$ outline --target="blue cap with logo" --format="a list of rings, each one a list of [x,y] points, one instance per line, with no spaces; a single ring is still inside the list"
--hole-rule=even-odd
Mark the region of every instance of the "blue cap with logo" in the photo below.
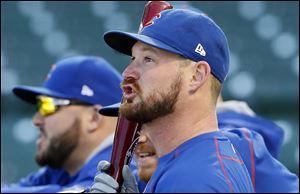
[[[139,41],[154,47],[173,53],[178,54],[193,61],[207,61],[212,69],[212,73],[222,84],[228,74],[229,66],[229,49],[227,39],[224,33],[218,25],[210,18],[204,14],[185,9],[168,9],[170,10],[165,10],[156,15],[151,21],[144,24],[138,34],[119,31],[110,31],[104,34],[104,40],[109,46],[118,51],[127,55],[131,55],[131,50],[134,44]]]
[[[120,85],[122,78],[119,72],[112,67],[106,60],[100,57],[88,56],[77,56],[60,60],[55,64],[52,67],[42,87],[24,86],[23,85],[14,87],[12,92],[22,99],[30,103],[36,103],[36,97],[39,95],[44,95],[52,97],[67,99],[73,99],[92,104],[98,104],[105,106],[115,103],[120,102],[122,96],[122,92]]]

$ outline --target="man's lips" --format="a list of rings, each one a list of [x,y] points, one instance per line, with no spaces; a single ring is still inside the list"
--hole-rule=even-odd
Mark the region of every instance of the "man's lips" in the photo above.
[[[141,158],[150,157],[155,155],[155,153],[153,152],[139,152],[141,153],[137,153],[137,156]]]
[[[135,152],[136,156],[140,158],[142,158],[151,157],[156,155],[156,152],[154,148],[146,143],[145,142],[141,143],[139,142],[137,145]]]
[[[44,133],[40,133],[36,141],[36,144],[39,148],[41,146],[42,142],[46,141],[45,140],[45,134]]]
[[[44,142],[46,138],[46,136],[45,132],[43,128],[39,128],[39,134],[37,139],[36,142],[36,143],[39,147],[43,140]]]
[[[137,94],[133,88],[133,87],[129,85],[125,85],[122,87],[123,91],[123,97],[128,101],[132,101],[133,99]]]
[[[153,167],[153,166],[157,159],[156,156],[155,152],[149,151],[145,151],[141,152],[137,152],[136,154],[137,158],[137,163],[139,167],[145,168],[149,168]]]

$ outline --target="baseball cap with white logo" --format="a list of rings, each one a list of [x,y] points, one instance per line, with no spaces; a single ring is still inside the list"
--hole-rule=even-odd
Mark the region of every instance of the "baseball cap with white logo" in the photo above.
[[[169,9],[161,12],[153,18],[151,22],[148,21],[141,29],[138,34],[119,31],[110,31],[104,34],[104,40],[109,46],[118,51],[127,55],[131,55],[131,50],[134,44],[139,41],[154,47],[173,53],[177,54],[197,62],[202,60],[208,62],[212,70],[212,73],[222,84],[228,74],[229,66],[229,49],[227,39],[224,33],[218,25],[210,18],[204,14],[195,11],[184,9]]]
[[[120,102],[122,95],[120,84],[122,78],[119,72],[112,67],[106,60],[100,57],[88,56],[77,56],[60,60],[51,68],[42,87],[25,86],[23,85],[14,87],[12,92],[22,99],[30,103],[36,103],[36,97],[39,95],[44,95],[52,97],[67,99],[73,99],[92,104],[98,104],[105,106],[115,103]]]

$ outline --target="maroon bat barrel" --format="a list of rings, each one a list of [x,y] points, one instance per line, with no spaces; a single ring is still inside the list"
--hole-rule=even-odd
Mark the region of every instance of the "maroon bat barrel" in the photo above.
[[[172,5],[167,2],[163,1],[149,1],[145,6],[143,16],[141,21],[144,27],[149,21],[150,21],[158,14],[162,11],[168,9],[172,9],[173,7]]]
[[[109,175],[115,178],[119,184],[120,186],[123,182],[122,172],[122,168],[124,165],[127,152],[131,146],[132,142],[133,143],[134,139],[137,129],[138,124],[134,122],[127,120],[124,116],[120,115],[117,124],[114,139],[112,154],[111,159],[111,166],[109,171]]]

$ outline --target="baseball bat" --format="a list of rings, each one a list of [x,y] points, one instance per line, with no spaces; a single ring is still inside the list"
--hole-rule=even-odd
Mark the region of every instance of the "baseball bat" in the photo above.
[[[135,140],[137,136],[137,131],[140,130],[140,125],[137,123],[127,120],[123,115],[119,114],[115,133],[113,146],[111,160],[111,165],[108,174],[114,178],[119,183],[120,187],[121,190],[121,186],[123,182],[122,169],[124,165],[125,164],[129,164],[130,161],[133,153],[132,152],[133,149],[131,149]]]
[[[137,139],[138,135],[137,131],[139,131],[142,125],[128,120],[122,115],[119,113],[115,134],[111,159],[111,166],[108,172],[108,174],[114,178],[118,182],[120,186],[117,192],[121,192],[121,187],[123,183],[122,169],[124,165],[129,163],[131,159],[134,145],[137,142],[133,142]],[[162,11],[167,9],[171,9],[174,7],[168,3],[164,1],[150,1],[145,5],[141,23],[141,25],[145,26],[147,22],[151,21],[154,17]]]

